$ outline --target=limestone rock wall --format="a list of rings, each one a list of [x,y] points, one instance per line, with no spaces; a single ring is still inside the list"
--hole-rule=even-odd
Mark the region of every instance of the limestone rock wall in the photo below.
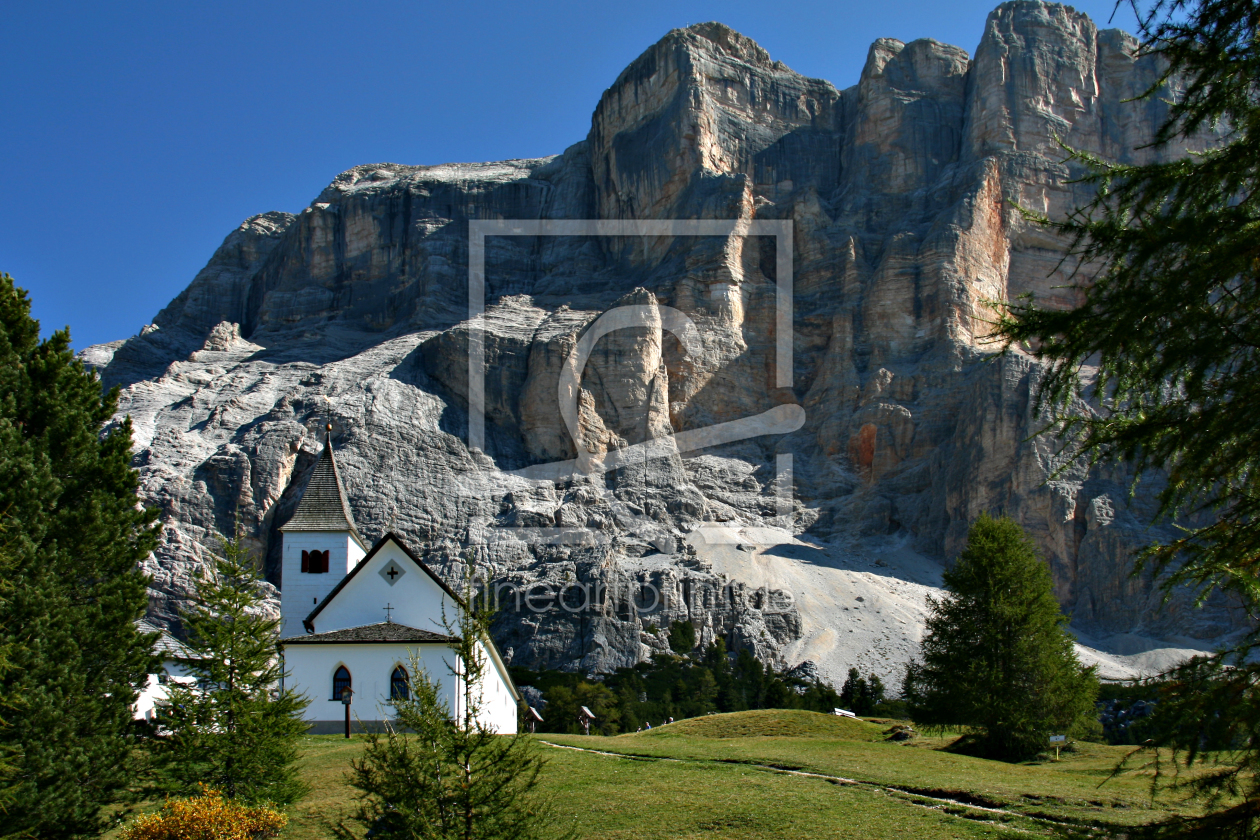
[[[145,501],[163,508],[163,543],[151,560],[154,617],[169,622],[209,544],[239,516],[279,588],[278,537],[313,464],[323,423],[331,421],[350,504],[367,538],[395,530],[456,581],[470,563],[500,584],[590,585],[602,593],[586,611],[505,609],[497,633],[518,663],[599,670],[633,663],[664,647],[659,629],[682,617],[772,658],[802,633],[791,593],[757,590],[713,572],[683,537],[712,523],[773,527],[819,543],[897,535],[944,563],[960,550],[969,520],[983,510],[1013,514],[1035,534],[1053,571],[1059,598],[1082,628],[1210,639],[1234,626],[1220,603],[1192,612],[1183,598],[1162,609],[1152,581],[1128,577],[1130,553],[1150,537],[1148,496],[1128,496],[1129,477],[1066,466],[1055,442],[1034,437],[1037,362],[1019,354],[998,360],[986,338],[987,301],[1029,292],[1048,302],[1069,303],[1056,267],[1063,244],[1019,216],[1013,204],[1057,215],[1086,198],[1057,140],[1119,161],[1147,160],[1146,144],[1166,111],[1158,99],[1128,102],[1158,76],[1127,34],[1102,30],[1066,5],[1020,0],[992,12],[975,54],[933,41],[876,41],[857,84],[844,90],[793,72],[746,37],[714,22],[671,32],[628,67],[597,103],[588,137],[556,157],[477,164],[359,166],[340,175],[301,213],[256,215],[231,234],[199,275],[139,336],[84,352],[109,384],[124,385],[121,410],[134,417]],[[481,219],[672,219],[791,220],[793,227],[793,385],[780,388],[776,376],[776,242],[759,236],[490,236],[485,243],[486,315],[468,321],[469,221]],[[800,430],[733,441],[700,453],[678,450],[670,435],[740,420],[792,403],[806,410]],[[647,313],[642,323],[599,340],[573,394],[578,434],[565,424],[558,384],[575,346],[601,315],[631,305]],[[486,431],[484,448],[469,449],[467,347],[478,330],[484,334]],[[530,478],[552,461],[598,464],[626,446],[655,444],[640,461],[550,483]],[[783,507],[779,456],[792,455],[794,499]],[[689,345],[664,326],[675,310],[696,326]],[[631,601],[650,583],[663,602],[646,613]],[[550,529],[581,529],[577,542],[539,537]]]

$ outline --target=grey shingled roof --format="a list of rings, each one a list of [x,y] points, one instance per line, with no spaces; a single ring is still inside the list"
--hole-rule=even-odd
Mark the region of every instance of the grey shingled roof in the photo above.
[[[145,619],[140,619],[135,622],[136,629],[143,634],[160,633],[159,637],[154,644],[154,651],[165,660],[190,660],[194,658],[192,654],[187,648],[168,633]]]
[[[452,643],[459,641],[454,637],[391,622],[373,624],[314,634],[292,637],[280,640],[280,645],[334,643],[381,643],[404,642]]]
[[[297,531],[350,531],[361,544],[362,540],[358,534],[351,512],[347,504],[333,453],[330,434],[323,452],[313,471],[295,512],[292,517],[280,530],[284,532]]]

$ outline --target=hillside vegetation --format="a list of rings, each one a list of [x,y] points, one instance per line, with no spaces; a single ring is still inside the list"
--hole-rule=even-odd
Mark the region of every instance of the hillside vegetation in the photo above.
[[[784,737],[789,738],[825,738],[843,740],[879,740],[885,728],[867,721],[800,710],[779,710],[771,709],[712,715],[681,720],[669,725],[635,734],[649,739],[678,737],[712,739]]]

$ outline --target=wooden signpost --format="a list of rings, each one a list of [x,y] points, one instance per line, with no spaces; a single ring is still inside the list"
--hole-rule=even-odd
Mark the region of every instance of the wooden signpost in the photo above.
[[[344,706],[345,714],[345,738],[349,739],[351,736],[351,706],[353,691],[348,685],[342,689],[341,700]]]

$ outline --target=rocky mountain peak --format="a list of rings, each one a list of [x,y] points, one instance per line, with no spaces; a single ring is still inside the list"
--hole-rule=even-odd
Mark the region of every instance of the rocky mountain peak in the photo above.
[[[1014,210],[1015,205],[1058,216],[1087,197],[1058,140],[1120,161],[1181,152],[1144,149],[1167,110],[1160,99],[1130,101],[1159,77],[1128,36],[1096,30],[1087,17],[1059,4],[1016,1],[995,9],[974,54],[932,40],[875,42],[857,84],[843,89],[792,72],[743,35],[714,22],[673,31],[633,62],[596,104],[588,136],[553,158],[431,165],[369,164],[343,172],[302,213],[256,215],[231,232],[204,268],[141,335],[84,351],[134,420],[143,499],[163,510],[162,544],[152,559],[154,620],[169,623],[194,571],[238,515],[279,587],[279,538],[316,466],[325,422],[338,429],[338,463],[353,519],[368,542],[392,530],[453,580],[471,563],[510,594],[539,586],[555,595],[542,612],[510,597],[495,633],[506,656],[523,665],[597,670],[630,665],[667,648],[661,629],[686,618],[705,644],[718,636],[787,667],[809,660],[835,682],[850,665],[894,679],[921,632],[926,602],[980,511],[1010,514],[1036,537],[1078,631],[1127,660],[1096,653],[1116,675],[1131,674],[1173,648],[1204,647],[1237,624],[1223,601],[1194,611],[1187,596],[1162,606],[1155,582],[1128,576],[1130,553],[1150,539],[1151,498],[1128,495],[1125,471],[1066,464],[1056,442],[1036,436],[1039,362],[1018,353],[998,358],[985,340],[991,301],[1028,292],[1049,304],[1072,302],[1058,266],[1064,244]],[[720,235],[497,235],[484,238],[484,312],[469,308],[470,221],[485,220],[678,220],[729,223]],[[476,420],[468,348],[480,344],[484,419]],[[753,221],[790,225],[791,238],[747,234]],[[558,599],[575,585],[599,594],[582,610]],[[790,336],[778,313],[791,300]]]
[[[711,21],[690,25],[682,31],[696,35],[727,55],[744,63],[762,67],[787,70],[781,62],[774,62],[767,51],[750,38],[719,22]]]
[[[883,85],[900,91],[949,96],[955,95],[950,88],[963,81],[970,66],[969,56],[965,50],[930,39],[920,39],[907,44],[895,39],[883,38],[872,43],[861,77],[860,86],[865,87]]]

